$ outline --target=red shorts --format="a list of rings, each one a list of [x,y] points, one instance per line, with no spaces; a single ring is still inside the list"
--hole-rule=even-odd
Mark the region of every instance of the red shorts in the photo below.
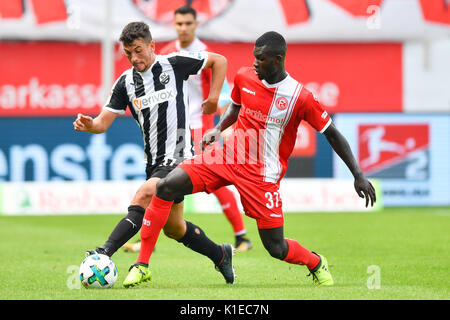
[[[260,177],[254,177],[244,170],[243,165],[233,164],[218,164],[207,161],[203,161],[204,154],[200,154],[190,159],[184,161],[178,166],[188,173],[193,185],[193,189],[192,193],[203,192],[210,193],[221,187],[229,185],[234,185],[239,193],[245,214],[250,217],[255,219],[259,229],[266,229],[279,227],[284,225],[284,219],[282,211],[282,203],[279,191],[279,185],[274,183],[263,182]]]

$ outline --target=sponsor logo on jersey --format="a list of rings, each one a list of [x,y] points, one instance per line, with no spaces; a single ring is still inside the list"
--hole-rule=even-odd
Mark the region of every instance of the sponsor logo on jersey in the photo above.
[[[265,114],[264,114],[259,110],[254,110],[247,107],[242,107],[246,110],[244,111],[246,115],[253,117],[259,121],[268,122],[273,122],[279,124],[283,123],[283,119],[282,119],[272,116]]]
[[[175,99],[175,92],[171,89],[164,89],[152,93],[140,98],[133,99],[133,103],[134,107],[140,110],[154,106],[161,103]]]
[[[381,124],[361,125],[358,127],[359,147],[359,163],[361,168],[368,176],[377,178],[394,179],[426,180],[429,176],[430,167],[429,148],[429,124],[411,124]]]
[[[242,90],[245,92],[255,96],[256,95],[255,92],[248,89],[244,87],[243,88]]]

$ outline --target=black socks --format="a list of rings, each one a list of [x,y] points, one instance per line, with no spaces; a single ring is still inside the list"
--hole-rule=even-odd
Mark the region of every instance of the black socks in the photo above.
[[[121,220],[119,222],[115,228],[110,235],[108,239],[103,246],[109,256],[113,254],[124,244],[136,234],[140,230],[145,212],[145,209],[139,206],[134,205],[128,207],[128,215]]]
[[[180,239],[178,241],[194,251],[199,253],[208,257],[213,261],[215,265],[219,264],[223,257],[223,252],[220,246],[216,244],[208,238],[201,228],[187,221],[186,222],[186,232],[184,236]]]

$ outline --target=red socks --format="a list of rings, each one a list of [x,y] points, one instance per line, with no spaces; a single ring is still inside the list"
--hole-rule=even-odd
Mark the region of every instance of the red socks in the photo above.
[[[137,263],[141,263],[148,264],[149,260],[154,248],[161,230],[166,223],[170,213],[171,207],[174,201],[166,201],[157,197],[158,196],[154,195],[150,204],[145,213],[141,229],[141,248]]]
[[[290,239],[285,238],[286,242],[288,243],[289,249],[287,256],[284,259],[286,262],[294,264],[306,265],[309,270],[313,269],[319,264],[320,260],[319,256],[306,249],[300,245],[297,241]]]
[[[229,222],[230,222],[233,228],[235,235],[245,234],[245,228],[242,215],[237,205],[236,199],[232,191],[225,187],[222,187],[213,192],[215,196],[216,196],[222,207],[222,209]]]

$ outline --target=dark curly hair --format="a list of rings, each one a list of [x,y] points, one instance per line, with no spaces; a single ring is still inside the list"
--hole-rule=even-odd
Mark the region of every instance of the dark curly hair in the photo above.
[[[139,38],[142,38],[146,43],[150,43],[152,40],[152,36],[149,27],[146,23],[142,22],[131,22],[124,27],[120,36],[119,41],[123,42],[124,44],[129,45],[135,40]]]

